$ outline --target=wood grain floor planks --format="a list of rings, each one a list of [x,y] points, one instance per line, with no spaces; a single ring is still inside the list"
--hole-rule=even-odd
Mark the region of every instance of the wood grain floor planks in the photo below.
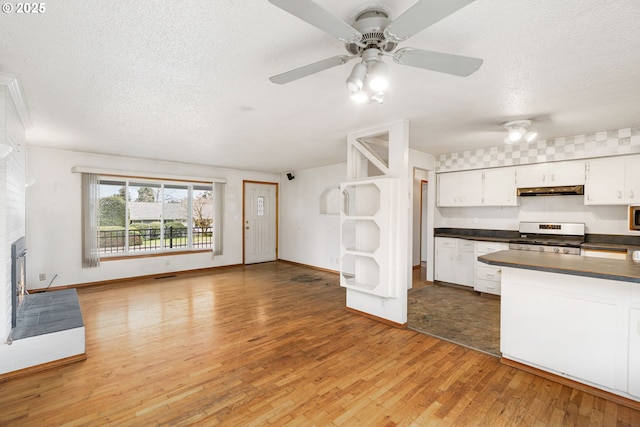
[[[278,262],[186,274],[160,280],[146,279],[80,288],[78,292],[86,328],[87,360],[0,383],[0,426],[76,426],[99,425],[136,426],[160,425],[291,426],[640,426],[640,412],[500,363],[498,358],[409,330],[401,330],[344,310],[345,294],[335,274],[286,263]]]

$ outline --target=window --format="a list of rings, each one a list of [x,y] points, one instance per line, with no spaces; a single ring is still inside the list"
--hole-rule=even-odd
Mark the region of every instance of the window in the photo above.
[[[102,259],[114,256],[141,255],[151,253],[169,253],[173,251],[204,250],[213,250],[217,255],[221,253],[222,231],[221,222],[222,184],[178,182],[149,179],[100,176],[98,182],[97,231],[97,252]]]

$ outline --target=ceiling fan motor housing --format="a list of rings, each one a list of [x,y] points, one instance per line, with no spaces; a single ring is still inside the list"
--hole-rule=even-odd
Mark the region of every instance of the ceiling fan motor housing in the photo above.
[[[395,49],[398,43],[389,42],[385,40],[384,31],[390,20],[388,14],[384,11],[377,8],[372,9],[366,9],[357,15],[353,27],[363,35],[362,39],[359,44],[353,43],[346,43],[345,47],[350,54],[357,55],[368,49],[373,48],[379,49],[386,52],[390,52]]]

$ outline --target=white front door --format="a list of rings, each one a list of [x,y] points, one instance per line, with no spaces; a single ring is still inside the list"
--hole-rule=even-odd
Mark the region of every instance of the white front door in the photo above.
[[[276,232],[277,214],[277,184],[268,183],[244,182],[244,263],[249,264],[276,260],[277,236]]]

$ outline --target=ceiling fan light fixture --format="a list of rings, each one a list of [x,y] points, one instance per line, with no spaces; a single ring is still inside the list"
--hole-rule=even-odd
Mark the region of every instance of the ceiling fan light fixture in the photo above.
[[[362,90],[367,72],[367,67],[364,63],[360,62],[355,65],[351,73],[346,82],[348,89],[352,92],[356,92]]]
[[[386,96],[386,94],[384,91],[380,91],[380,92],[375,93],[371,96],[371,100],[379,104],[383,104]]]
[[[365,103],[369,100],[369,96],[367,92],[363,90],[358,90],[356,91],[352,91],[351,94],[351,98],[354,102],[359,103]]]
[[[389,83],[388,78],[388,68],[387,64],[380,60],[376,61],[368,63],[368,72],[370,76],[368,80],[369,87],[375,92],[380,92],[385,91],[388,87]]]

